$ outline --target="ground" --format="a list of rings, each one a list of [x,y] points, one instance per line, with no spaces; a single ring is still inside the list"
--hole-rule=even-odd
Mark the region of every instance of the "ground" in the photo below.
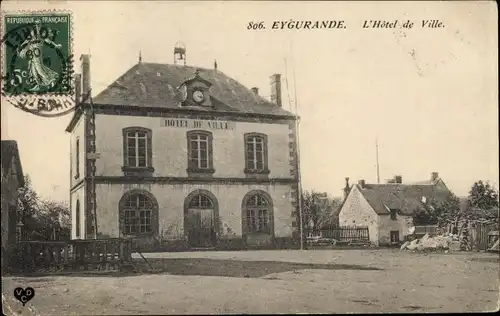
[[[78,315],[175,314],[233,314],[266,313],[324,313],[461,312],[494,311],[499,309],[499,254],[477,253],[435,253],[427,254],[404,252],[397,250],[379,249],[375,250],[312,250],[164,253],[144,254],[150,263],[159,273],[115,277],[105,276],[62,276],[6,277],[2,279],[3,301],[9,305],[7,315],[16,313],[26,315]],[[13,289],[19,286],[35,288],[36,296],[24,307],[13,298]]]

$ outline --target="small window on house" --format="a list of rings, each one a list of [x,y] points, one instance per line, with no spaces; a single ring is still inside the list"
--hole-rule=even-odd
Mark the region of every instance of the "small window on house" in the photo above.
[[[395,220],[397,219],[397,215],[398,211],[397,209],[391,209],[390,212],[391,220]]]
[[[268,155],[267,136],[263,134],[254,133],[245,134],[245,173],[268,173]]]
[[[77,179],[79,178],[80,162],[80,139],[78,138],[76,139],[75,152],[75,179]]]
[[[391,244],[398,244],[400,242],[399,235],[399,231],[390,231],[390,240]]]
[[[213,168],[212,135],[210,132],[202,131],[191,131],[187,133],[188,149],[188,172],[195,172],[212,173],[214,172]]]
[[[424,196],[423,195],[421,201],[422,199],[422,203],[426,203],[427,202],[427,198]]]
[[[123,149],[124,157],[123,162],[124,168],[135,169],[145,169],[152,168],[152,131],[149,129],[138,127],[131,127],[123,129]]]
[[[75,234],[77,238],[80,237],[80,204],[79,200],[76,201],[75,214]]]

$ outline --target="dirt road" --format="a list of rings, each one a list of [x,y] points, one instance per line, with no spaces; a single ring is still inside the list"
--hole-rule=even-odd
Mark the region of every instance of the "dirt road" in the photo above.
[[[27,306],[33,306],[39,315],[166,314],[301,313],[420,312],[468,312],[497,310],[499,303],[499,255],[481,253],[425,254],[402,252],[395,250],[329,250],[295,251],[202,252],[144,254],[156,269],[164,271],[160,274],[119,277],[93,276],[48,276],[32,278],[7,277],[2,279],[5,298],[10,298],[10,307],[16,311],[27,311]],[[12,290],[19,286],[32,286],[36,291],[36,297],[23,308],[20,303],[13,301]]]

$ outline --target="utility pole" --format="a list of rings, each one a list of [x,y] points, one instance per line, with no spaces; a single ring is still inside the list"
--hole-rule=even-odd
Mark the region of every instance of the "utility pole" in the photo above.
[[[300,220],[301,250],[305,249],[304,248],[304,236],[303,227],[304,225],[303,221],[302,198],[302,188],[300,166],[300,140],[299,133],[300,135],[299,128],[299,108],[297,98],[296,78],[295,73],[295,69],[293,61],[293,50],[292,52],[292,69],[294,80],[294,94],[295,112],[297,116],[295,120],[296,138],[296,168],[298,184],[298,199]]]
[[[378,138],[376,138],[376,160],[377,176],[377,183],[380,184],[379,166],[379,161],[378,144]]]

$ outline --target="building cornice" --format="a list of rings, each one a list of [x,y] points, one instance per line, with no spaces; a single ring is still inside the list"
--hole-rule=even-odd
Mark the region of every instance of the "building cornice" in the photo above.
[[[299,181],[295,178],[274,178],[264,179],[254,178],[224,177],[202,177],[198,178],[194,177],[138,177],[116,176],[95,176],[95,184],[220,184],[224,185],[225,184],[294,184]]]
[[[300,117],[292,115],[277,115],[257,113],[248,113],[223,111],[202,110],[190,108],[170,108],[156,107],[121,105],[93,104],[96,114],[111,115],[159,117],[181,117],[197,119],[222,119],[245,122],[253,122],[286,123],[292,120],[299,120]],[[70,133],[83,112],[83,109],[90,108],[90,104],[81,104],[75,111],[74,115],[65,131]]]

